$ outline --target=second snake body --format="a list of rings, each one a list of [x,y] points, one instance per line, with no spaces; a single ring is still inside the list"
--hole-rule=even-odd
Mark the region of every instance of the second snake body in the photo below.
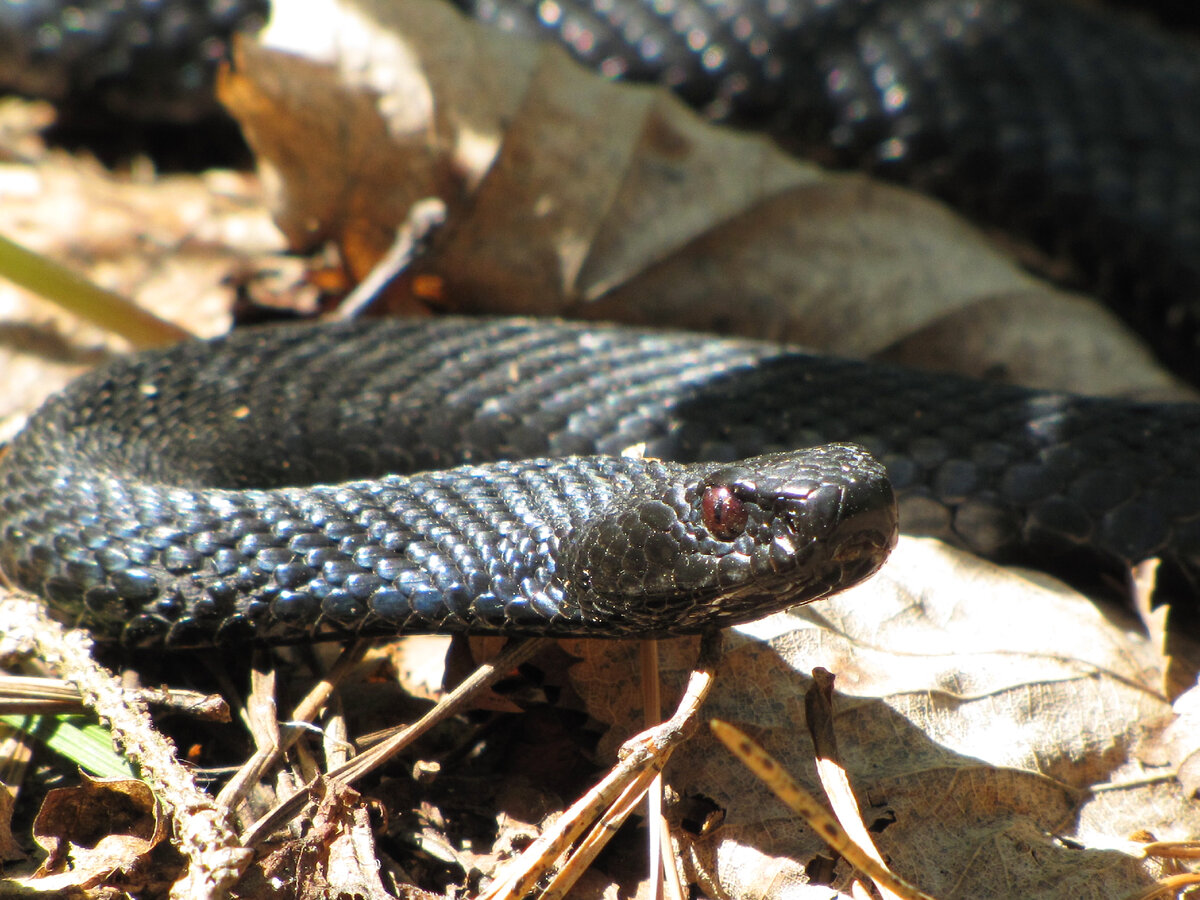
[[[1050,257],[1055,274],[1099,295],[1149,339],[1175,371],[1200,384],[1200,79],[1200,46],[1193,35],[1171,32],[1083,0],[454,0],[482,21],[555,39],[586,64],[611,76],[663,82],[715,118],[768,131],[789,147],[836,165],[860,167],[931,193]],[[90,110],[104,104],[152,115],[202,102],[203,87],[232,31],[249,28],[267,12],[267,0],[235,0],[206,4],[168,0],[40,0],[32,3],[0,0],[0,83]]]

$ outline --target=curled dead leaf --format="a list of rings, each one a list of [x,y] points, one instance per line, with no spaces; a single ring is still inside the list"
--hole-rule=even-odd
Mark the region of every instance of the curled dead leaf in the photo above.
[[[81,773],[81,785],[49,791],[34,823],[34,838],[48,855],[36,874],[23,882],[42,889],[74,887],[89,888],[107,883],[115,874],[126,873],[143,864],[150,853],[168,834],[167,822],[150,789],[145,783],[134,779],[96,779]]]

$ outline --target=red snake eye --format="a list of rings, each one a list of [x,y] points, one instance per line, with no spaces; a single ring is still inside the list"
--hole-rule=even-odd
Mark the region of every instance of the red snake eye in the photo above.
[[[730,541],[741,535],[747,523],[748,514],[744,504],[726,485],[716,485],[705,488],[702,500],[702,519],[705,527],[714,538],[723,541]]]

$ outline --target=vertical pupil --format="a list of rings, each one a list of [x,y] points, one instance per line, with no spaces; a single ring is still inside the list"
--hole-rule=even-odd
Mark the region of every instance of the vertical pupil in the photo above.
[[[748,516],[744,505],[727,486],[712,486],[706,488],[702,502],[702,515],[705,528],[718,540],[730,540],[740,535],[745,527]]]

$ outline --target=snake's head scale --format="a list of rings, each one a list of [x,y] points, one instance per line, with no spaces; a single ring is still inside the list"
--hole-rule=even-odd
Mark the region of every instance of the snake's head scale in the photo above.
[[[835,444],[806,450],[763,455],[736,463],[679,466],[677,479],[656,496],[638,499],[623,513],[596,528],[591,541],[592,551],[573,563],[576,571],[585,566],[589,596],[580,602],[603,614],[619,613],[630,621],[630,634],[661,635],[692,633],[753,620],[779,610],[825,597],[859,583],[878,570],[896,543],[898,527],[896,503],[884,467],[859,445]]]

